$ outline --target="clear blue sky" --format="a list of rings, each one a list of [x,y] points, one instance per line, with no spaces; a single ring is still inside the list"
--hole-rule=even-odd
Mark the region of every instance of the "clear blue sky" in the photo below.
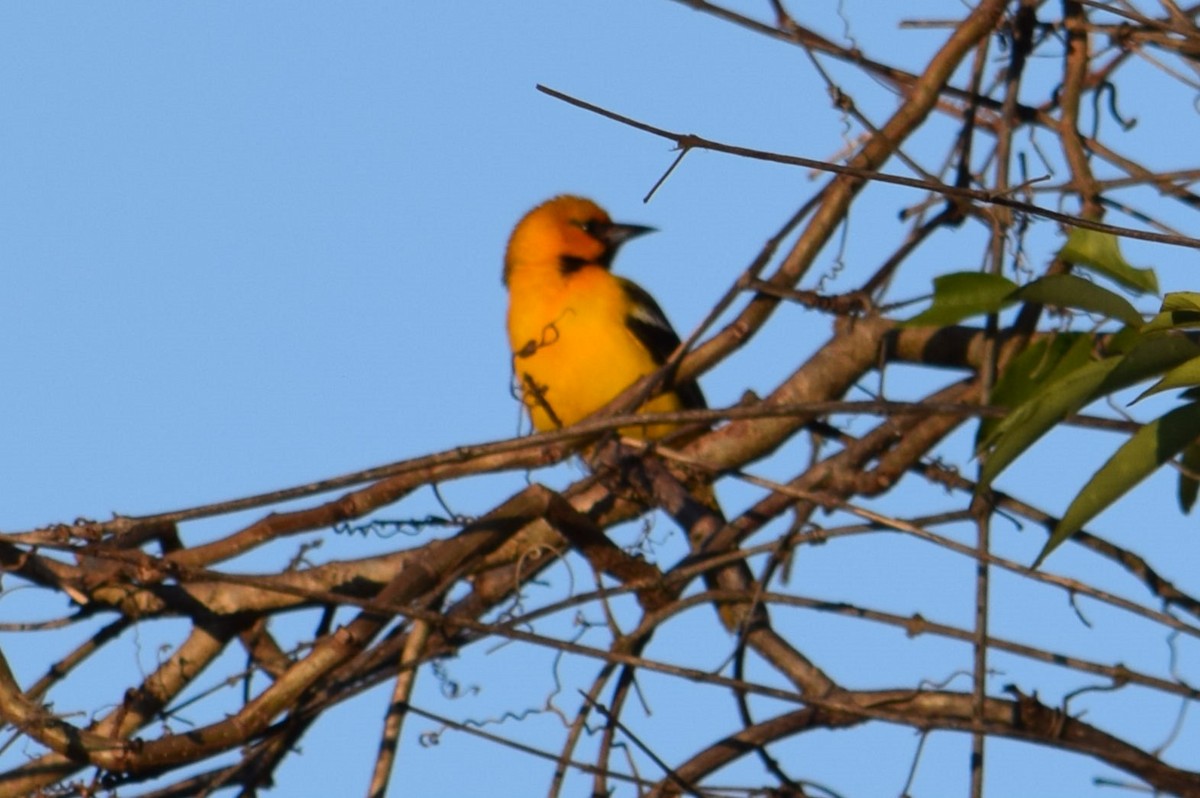
[[[593,196],[620,219],[661,228],[624,252],[618,266],[655,293],[682,332],[691,328],[785,218],[820,185],[807,172],[694,152],[647,206],[640,200],[674,157],[667,144],[536,93],[539,82],[654,124],[735,143],[821,158],[836,157],[845,128],[803,53],[663,0],[577,3],[529,0],[520,4],[347,2],[4,4],[0,11],[0,370],[6,377],[0,396],[0,530],[11,531],[82,517],[153,513],[279,488],[465,443],[506,437],[518,431],[518,407],[509,395],[500,264],[508,230],[521,213],[546,196],[566,191]],[[930,550],[872,540],[844,548],[856,585],[832,564],[799,571],[803,592],[967,619],[970,574],[963,563],[930,580]],[[281,769],[277,795],[362,794],[377,739],[384,696],[377,692],[332,715],[304,741],[305,754]],[[917,68],[944,31],[896,31],[896,6],[921,17],[957,17],[964,5],[949,0],[900,3],[846,0],[844,20],[833,3],[795,3],[805,21],[837,39],[849,35],[868,52],[884,43],[892,63]],[[748,351],[704,380],[712,404],[732,404],[745,389],[767,390],[827,336],[829,320],[794,308],[784,310]],[[547,695],[549,665],[529,666],[529,650],[512,648],[451,663],[454,679],[484,688],[471,706],[443,703],[427,678],[420,699],[448,713],[479,718],[538,705]],[[456,734],[420,751],[414,735],[430,727],[413,719],[396,778],[413,795],[434,795],[427,785],[450,777],[465,796],[496,785],[492,750]],[[843,743],[815,770],[848,795],[896,794],[917,740],[907,729],[881,728],[861,738],[879,749],[879,774],[856,770]],[[877,223],[850,231],[846,272],[829,290],[851,288],[904,230],[893,211],[919,197],[881,188]],[[851,625],[805,616],[813,651],[872,685],[870,641]],[[963,647],[917,642],[888,676],[944,678],[969,661]],[[966,771],[963,739],[942,734],[928,744],[951,752],[926,774],[925,795],[961,788]],[[479,513],[523,482],[520,474],[445,488],[456,511]],[[1179,287],[1194,254],[1133,249],[1129,259],[1157,265],[1167,287]],[[1066,772],[1058,761],[1034,756],[1035,767],[996,777],[1002,783],[1051,784]],[[533,761],[492,795],[541,794],[548,769]],[[848,84],[878,122],[896,101],[876,83]],[[322,559],[409,544],[329,538]],[[1059,511],[1067,494],[1051,461],[1033,495]],[[978,263],[960,245],[935,252],[929,273]],[[1154,745],[1168,730],[1173,706],[1146,722],[1143,744]],[[418,517],[438,508],[422,495],[397,508],[394,516]],[[1065,787],[1082,790],[1097,768],[1077,761]],[[918,492],[900,514],[951,500]],[[1143,501],[1168,507],[1171,483],[1163,480]],[[1008,630],[1028,631],[1029,605],[1017,605]],[[1026,562],[1043,538],[1028,531],[1016,549]],[[1166,653],[1154,638],[1146,669],[1162,671]],[[675,721],[682,751],[693,725]],[[1049,225],[1032,238],[1054,245]],[[666,696],[658,722],[672,723]],[[543,722],[553,747],[556,719]],[[1077,434],[1065,447],[1089,445]],[[818,271],[834,270],[828,253]]]

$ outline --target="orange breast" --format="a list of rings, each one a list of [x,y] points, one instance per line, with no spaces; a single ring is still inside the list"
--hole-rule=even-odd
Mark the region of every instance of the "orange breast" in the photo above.
[[[650,355],[625,324],[628,301],[614,277],[600,267],[586,267],[567,276],[555,274],[553,281],[541,280],[540,286],[511,286],[508,326],[516,374],[535,429],[543,431],[573,424],[603,406],[640,377],[653,372],[657,367]],[[680,409],[679,398],[672,393],[656,397],[641,410],[656,412]],[[660,437],[670,431],[670,425],[658,425],[623,430],[623,434],[640,437]]]

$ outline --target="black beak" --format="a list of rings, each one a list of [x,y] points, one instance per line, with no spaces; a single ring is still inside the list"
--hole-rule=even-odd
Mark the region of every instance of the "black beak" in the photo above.
[[[614,251],[627,241],[647,233],[656,232],[656,228],[640,225],[614,223],[605,230],[603,238],[610,250]]]

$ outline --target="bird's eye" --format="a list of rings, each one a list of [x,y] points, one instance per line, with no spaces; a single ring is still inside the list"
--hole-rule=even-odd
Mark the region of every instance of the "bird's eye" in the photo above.
[[[596,238],[601,238],[604,232],[606,226],[603,221],[595,219],[588,219],[584,220],[580,220],[576,222],[577,226],[584,232],[591,237]]]

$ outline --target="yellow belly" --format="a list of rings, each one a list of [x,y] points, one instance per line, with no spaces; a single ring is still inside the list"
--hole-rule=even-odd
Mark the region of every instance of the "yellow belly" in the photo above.
[[[604,269],[586,268],[553,286],[540,285],[537,290],[521,291],[519,286],[509,286],[512,291],[508,323],[516,376],[535,430],[546,431],[573,424],[604,406],[637,379],[656,370],[658,366],[625,323],[626,303],[618,283]],[[663,412],[681,409],[680,399],[672,392],[656,397],[640,408],[640,412]],[[675,426],[660,424],[623,428],[621,434],[656,439],[670,432]]]

